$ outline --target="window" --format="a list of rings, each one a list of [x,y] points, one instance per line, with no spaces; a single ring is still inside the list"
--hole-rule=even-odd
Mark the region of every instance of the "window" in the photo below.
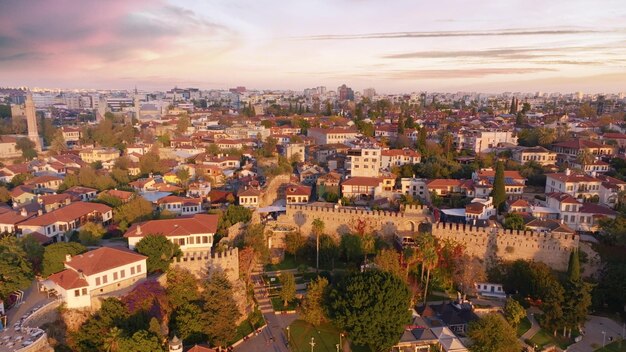
[[[136,267],[137,269],[136,268],[137,273],[141,273],[141,265],[137,265]]]
[[[121,278],[125,278],[125,270],[121,270],[120,272],[120,276]]]
[[[87,295],[87,288],[82,288],[82,295]]]
[[[208,244],[208,236],[202,236],[202,243],[206,244],[207,242]]]
[[[102,278],[103,285],[104,283],[105,285],[108,281],[108,279],[107,275],[104,275]]]
[[[97,277],[96,280],[96,286],[99,286],[101,284],[101,280],[100,277]]]
[[[130,274],[133,275],[135,274],[135,267],[131,267],[130,270]]]
[[[80,289],[79,291],[78,289],[74,291],[75,298],[76,297],[80,296]]]
[[[113,280],[118,280],[118,274],[119,273],[115,272],[113,274]]]

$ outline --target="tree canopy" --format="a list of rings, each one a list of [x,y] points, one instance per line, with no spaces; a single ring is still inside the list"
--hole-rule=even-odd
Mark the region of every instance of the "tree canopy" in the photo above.
[[[409,306],[410,300],[410,293],[405,283],[399,278],[389,273],[378,270],[370,270],[352,274],[339,283],[338,287],[331,292],[330,299],[330,309],[333,320],[340,328],[348,332],[355,344],[367,346],[376,351],[387,350],[397,342],[410,318]]]
[[[0,239],[0,299],[6,299],[11,292],[20,289],[26,289],[30,284],[33,277],[33,272],[31,264],[27,259],[27,254],[21,247],[15,237],[9,236]]]
[[[135,248],[139,253],[148,257],[147,262],[147,268],[148,272],[167,272],[169,265],[173,262],[174,258],[180,257],[182,254],[178,245],[171,242],[163,234],[148,234],[138,242]]]
[[[310,282],[307,288],[307,292],[301,304],[301,313],[304,320],[315,326],[318,326],[327,320],[327,313],[325,307],[325,300],[327,293],[328,285],[328,281],[325,277],[318,277]]]
[[[71,242],[59,242],[47,246],[44,251],[43,262],[42,275],[46,277],[52,274],[63,270],[64,266],[63,264],[66,259],[66,255],[77,255],[86,252],[88,249],[79,243]]]
[[[232,286],[224,274],[220,272],[216,272],[211,275],[210,279],[206,282],[202,296],[204,300],[204,312],[202,316],[206,323],[204,331],[215,346],[224,346],[228,343],[233,340],[236,335],[237,327],[234,323],[239,319],[240,315],[235,301],[233,297],[233,291]]]
[[[477,321],[471,323],[469,327],[468,336],[473,340],[473,345],[469,349],[473,352],[516,352],[520,351],[521,347],[515,331],[507,321],[498,313],[491,313],[484,316]]]

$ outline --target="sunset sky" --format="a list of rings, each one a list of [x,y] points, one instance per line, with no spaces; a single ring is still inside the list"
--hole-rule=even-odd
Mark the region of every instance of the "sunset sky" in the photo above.
[[[382,93],[421,91],[472,91],[495,92],[509,91],[612,92],[626,91],[626,0],[577,0],[393,1],[368,0],[288,1],[252,0],[248,1],[76,0],[0,0],[0,86],[20,86],[62,88],[168,89],[172,87],[225,88],[239,85],[263,89],[299,89],[323,85],[333,89],[344,83],[358,90],[372,86]]]

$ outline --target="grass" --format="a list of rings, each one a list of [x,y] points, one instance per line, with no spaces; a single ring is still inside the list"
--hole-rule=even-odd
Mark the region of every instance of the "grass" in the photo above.
[[[260,328],[264,323],[263,317],[261,312],[256,308],[241,324],[237,326],[237,333],[234,339],[231,344],[242,339],[243,337],[248,335],[256,329]],[[256,324],[252,324],[253,321]]]
[[[295,299],[290,302],[289,302],[287,306],[284,306],[284,304],[283,300],[278,297],[272,297],[271,299],[272,305],[275,311],[288,311],[295,310],[299,303],[299,299]]]
[[[299,265],[303,264],[307,264],[305,258],[295,258],[291,255],[285,254],[283,261],[277,264],[269,264],[265,265],[265,271],[275,271],[292,269],[296,269]]]
[[[292,352],[307,352],[311,350],[310,341],[313,336],[315,343],[314,351],[318,352],[336,352],[336,346],[339,342],[339,330],[331,324],[327,323],[316,327],[302,320],[296,320],[289,326],[290,346]]]
[[[603,348],[601,348],[594,351],[598,352],[626,352],[626,341],[616,341],[607,345]]]
[[[556,345],[563,349],[565,349],[572,343],[571,339],[565,338],[561,336],[554,336],[550,333],[542,329],[530,339],[530,343],[538,345],[540,349],[551,344]]]
[[[526,316],[520,322],[517,327],[517,336],[520,337],[530,329],[532,325]]]

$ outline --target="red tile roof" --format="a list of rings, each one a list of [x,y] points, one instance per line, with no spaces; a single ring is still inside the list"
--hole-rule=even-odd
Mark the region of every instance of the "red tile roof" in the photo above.
[[[88,287],[87,281],[83,278],[75,271],[71,269],[66,269],[62,271],[51,275],[47,278],[66,290],[78,288]]]
[[[145,260],[147,257],[132,251],[108,247],[102,247],[95,250],[71,257],[70,261],[63,263],[68,267],[89,276],[125,265]]]
[[[94,212],[105,213],[113,209],[108,206],[103,204],[86,202],[75,202],[66,206],[25,221],[19,224],[26,226],[45,226],[57,222],[69,222]]]
[[[196,214],[191,217],[181,217],[173,219],[153,220],[138,224],[133,225],[124,235],[124,237],[143,237],[149,234],[162,234],[166,236],[186,236],[199,234],[216,233],[218,220],[218,215],[212,214]]]
[[[379,186],[382,182],[382,179],[377,177],[352,177],[348,179],[343,181],[342,186],[364,186],[375,187]]]
[[[288,185],[285,189],[285,194],[288,195],[304,195],[309,196],[311,193],[311,187],[306,186],[302,185],[295,185],[291,184],[293,185]]]

